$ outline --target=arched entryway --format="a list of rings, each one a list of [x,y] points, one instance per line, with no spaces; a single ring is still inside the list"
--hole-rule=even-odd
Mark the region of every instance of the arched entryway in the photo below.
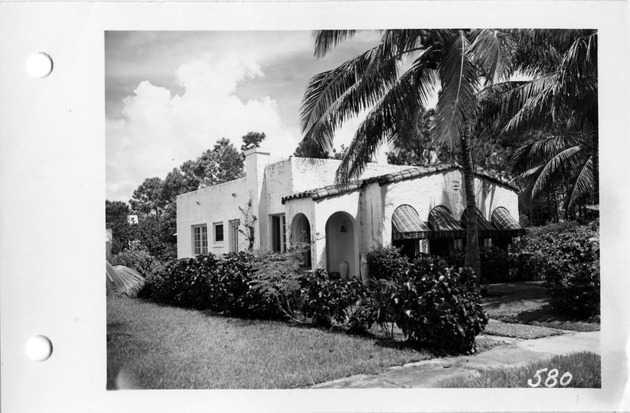
[[[303,265],[307,268],[311,268],[312,264],[311,263],[311,230],[308,218],[303,213],[299,213],[293,217],[291,225],[291,237],[290,239],[292,247],[297,247],[304,248],[305,252],[303,260]]]
[[[348,278],[355,277],[358,273],[358,268],[356,268],[355,229],[354,219],[348,214],[344,212],[335,212],[328,220],[326,224],[326,254],[327,272],[333,276],[341,275],[344,266],[347,265],[347,274]]]

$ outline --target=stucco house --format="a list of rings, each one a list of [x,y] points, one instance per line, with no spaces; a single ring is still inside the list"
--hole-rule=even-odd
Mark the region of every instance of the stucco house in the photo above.
[[[177,197],[177,238],[179,258],[210,252],[220,254],[247,249],[249,241],[242,232],[249,199],[252,204],[251,213],[257,217],[254,227],[253,249],[283,251],[300,242],[310,242],[310,254],[305,255],[305,264],[311,268],[322,267],[329,272],[351,277],[360,275],[361,263],[367,252],[376,247],[391,244],[402,247],[404,253],[412,256],[420,252],[444,254],[455,248],[462,248],[465,242],[466,206],[462,170],[458,166],[439,164],[428,167],[395,166],[384,163],[369,163],[360,179],[343,186],[334,184],[335,173],[340,163],[336,160],[316,160],[294,157],[274,163],[269,162],[269,153],[254,147],[245,153],[246,177],[218,185],[183,194]],[[514,236],[520,235],[517,188],[484,174],[475,174],[475,185],[481,245],[505,244]]]

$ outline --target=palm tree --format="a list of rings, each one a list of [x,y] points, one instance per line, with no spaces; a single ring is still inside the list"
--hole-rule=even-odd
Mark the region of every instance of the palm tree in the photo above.
[[[549,132],[551,136],[523,147],[516,154],[515,170],[528,177],[534,197],[558,175],[565,175],[572,183],[566,205],[570,206],[575,200],[587,194],[592,194],[592,202],[599,203],[598,124],[597,30],[530,30],[519,32],[518,36],[533,49],[544,52],[546,58],[521,62],[536,74],[531,80],[523,82],[504,94],[502,101],[502,115],[511,118],[503,128],[504,133],[512,134],[535,130],[543,130]]]
[[[595,187],[593,172],[593,152],[591,146],[592,141],[582,134],[563,134],[558,136],[550,135],[518,148],[513,157],[513,171],[519,174],[515,179],[519,179],[525,182],[526,186],[524,192],[530,203],[536,198],[559,182],[568,181],[568,188],[564,204],[565,214],[579,200],[583,200],[592,193]]]
[[[441,87],[435,112],[437,143],[461,150],[468,210],[471,214],[467,231],[466,264],[480,274],[478,238],[472,160],[470,154],[470,143],[478,110],[477,94],[480,90],[482,77],[488,84],[511,71],[508,49],[509,43],[502,32],[491,30],[385,30],[377,46],[333,69],[314,76],[307,86],[301,110],[301,124],[305,142],[316,142],[325,151],[331,150],[335,130],[349,119],[367,110],[367,116],[358,128],[337,172],[337,182],[345,182],[361,173],[380,144],[397,140],[403,134],[401,118],[413,120],[420,108],[426,108],[430,96],[436,88]],[[337,44],[354,35],[355,31],[319,31],[315,39],[315,54],[322,57]]]

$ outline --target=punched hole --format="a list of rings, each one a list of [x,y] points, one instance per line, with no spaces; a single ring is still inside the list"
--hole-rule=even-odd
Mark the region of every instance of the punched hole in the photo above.
[[[53,348],[51,341],[46,337],[41,335],[37,335],[32,337],[27,341],[26,348],[26,352],[29,358],[35,361],[39,362],[47,360],[51,356]]]
[[[26,65],[27,72],[33,77],[38,78],[44,78],[50,75],[53,69],[53,62],[51,57],[47,54],[43,52],[35,52],[30,55],[27,60]]]

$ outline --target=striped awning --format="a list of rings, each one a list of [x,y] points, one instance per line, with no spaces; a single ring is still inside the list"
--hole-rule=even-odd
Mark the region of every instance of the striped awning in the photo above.
[[[498,231],[496,227],[490,222],[483,217],[483,215],[479,209],[475,207],[477,217],[478,229],[479,238],[489,238],[498,235]],[[462,215],[461,220],[462,227],[465,229],[467,228],[468,216],[468,207]]]
[[[453,216],[450,210],[446,206],[440,205],[433,208],[429,214],[429,224],[431,231],[430,238],[465,238],[466,232],[457,220]]]
[[[496,226],[499,231],[499,235],[504,236],[517,236],[524,235],[525,231],[519,224],[511,215],[508,210],[504,207],[497,207],[493,212],[491,217],[492,223]]]
[[[422,222],[416,210],[409,205],[400,205],[394,212],[392,218],[392,236],[394,240],[409,239],[423,239],[428,237],[429,229],[427,225]]]

